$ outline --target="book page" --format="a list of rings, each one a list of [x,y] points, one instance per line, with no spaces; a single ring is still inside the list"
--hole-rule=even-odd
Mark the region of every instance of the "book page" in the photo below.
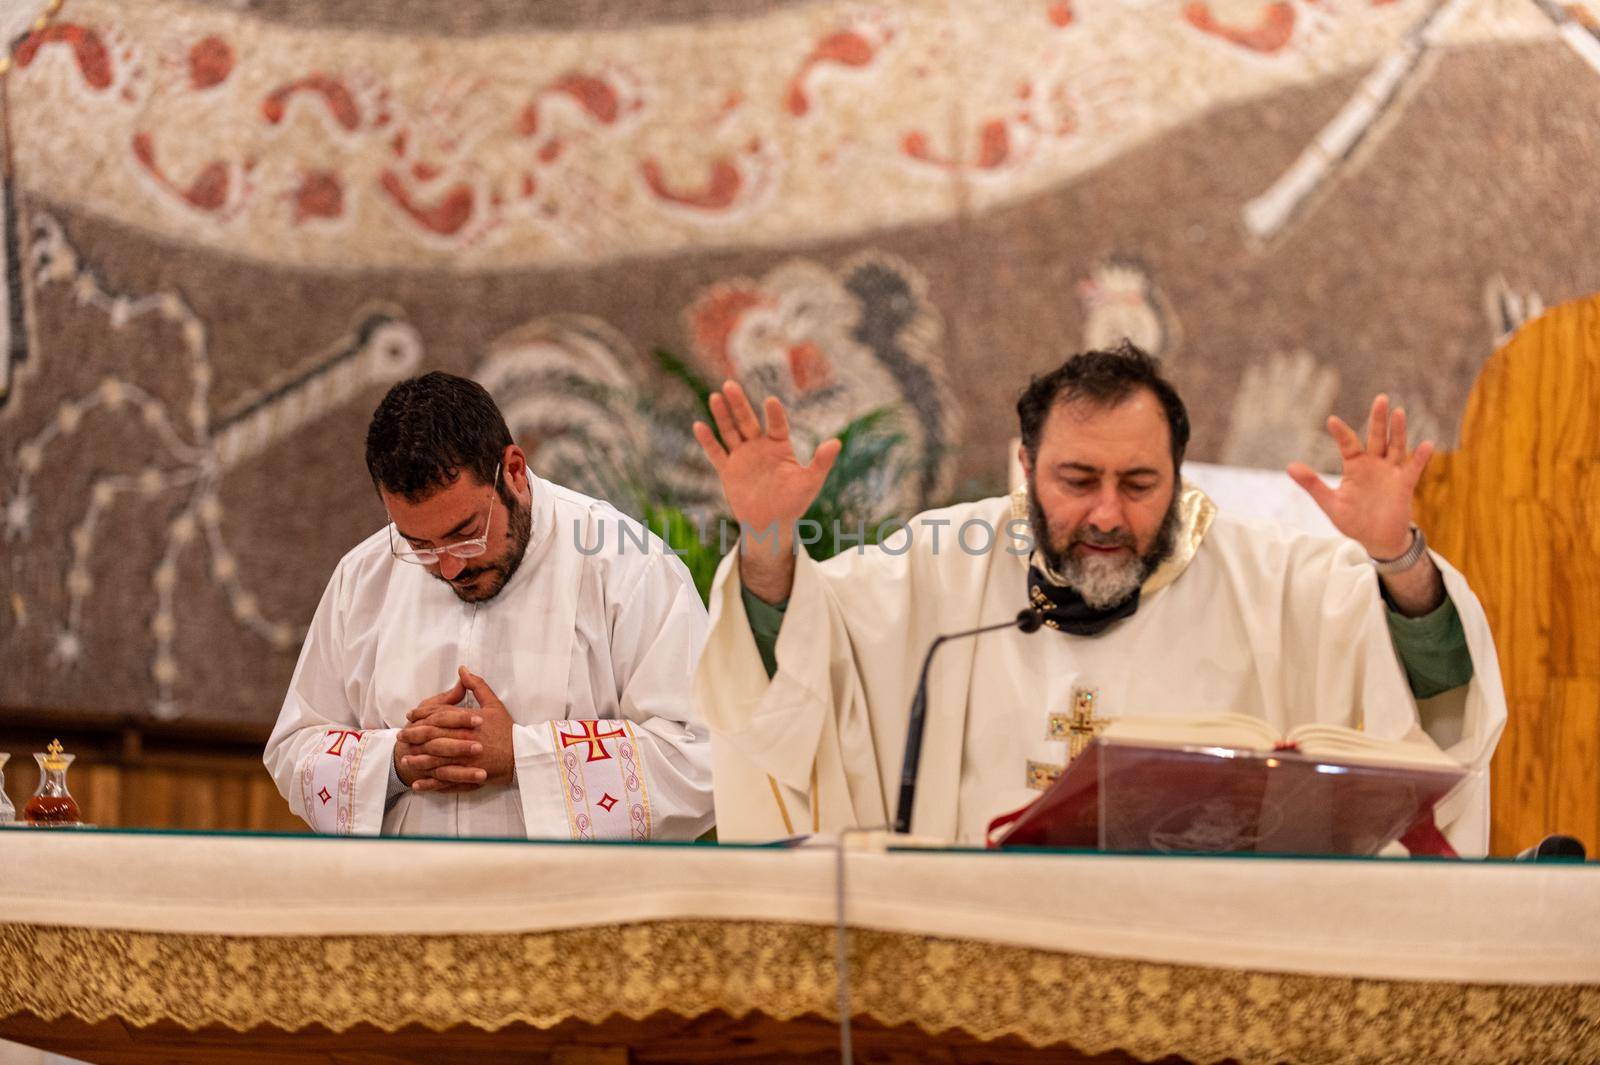
[[[1286,737],[1280,737],[1266,721],[1250,715],[1224,714],[1201,717],[1161,716],[1130,716],[1112,719],[1099,735],[1110,741],[1185,746],[1210,746],[1269,752],[1285,741],[1295,744],[1308,757],[1424,767],[1461,768],[1460,764],[1424,738],[1400,740],[1382,739],[1357,730],[1329,724],[1311,723],[1292,729]]]
[[[1132,716],[1113,718],[1099,736],[1112,741],[1165,744],[1177,746],[1211,746],[1270,752],[1281,739],[1272,726],[1262,719],[1243,714],[1221,714],[1201,717],[1161,716]]]
[[[1308,724],[1297,727],[1288,734],[1288,739],[1298,745],[1303,754],[1311,757],[1425,767],[1462,768],[1461,763],[1451,758],[1425,738],[1396,740],[1375,737],[1363,732],[1327,724]]]

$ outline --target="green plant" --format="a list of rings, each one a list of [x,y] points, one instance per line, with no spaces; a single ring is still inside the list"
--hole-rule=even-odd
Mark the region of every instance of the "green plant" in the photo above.
[[[717,569],[723,556],[718,534],[719,519],[697,521],[679,507],[666,503],[646,504],[640,519],[647,528],[661,538],[667,548],[684,562],[703,601],[708,601]]]
[[[897,457],[905,437],[892,427],[891,411],[882,408],[849,422],[839,434],[842,448],[831,472],[803,520],[817,524],[804,527],[807,553],[820,562],[854,546],[877,544],[885,523],[901,516],[881,510],[878,504],[906,467]],[[693,515],[672,500],[648,500],[639,507],[640,520],[684,561],[703,600],[708,600],[715,573],[725,553],[737,543],[732,520],[718,508]]]
[[[702,416],[709,421],[710,417],[709,399],[714,389],[711,384],[694,371],[692,367],[680,357],[665,349],[657,348],[652,353],[659,367],[671,377],[683,383],[696,397]]]
[[[823,530],[820,539],[808,545],[808,553],[820,562],[859,542],[869,545],[878,543],[884,523],[903,516],[882,508],[881,499],[892,498],[894,486],[908,473],[908,464],[900,458],[907,437],[895,427],[893,408],[878,408],[849,422],[837,435],[841,443],[840,451],[825,483],[803,519],[818,522]]]
[[[672,390],[647,392],[632,400],[634,415],[647,429],[648,442],[635,453],[616,455],[599,446],[585,451],[587,458],[568,475],[586,491],[607,499],[621,510],[636,517],[682,559],[703,599],[708,598],[717,567],[726,551],[737,543],[737,528],[725,512],[713,479],[686,489],[683,477],[664,476],[664,456],[700,456],[688,428],[695,418],[711,422],[708,402],[714,388],[682,359],[663,348],[652,353],[659,368],[690,395]],[[913,465],[904,459],[907,437],[897,426],[895,409],[879,408],[851,420],[837,434],[842,447],[828,478],[802,520],[815,525],[802,526],[808,553],[820,562],[854,546],[877,544],[885,523],[904,516],[885,506],[903,477],[914,475]],[[622,397],[597,395],[590,398],[614,410]]]

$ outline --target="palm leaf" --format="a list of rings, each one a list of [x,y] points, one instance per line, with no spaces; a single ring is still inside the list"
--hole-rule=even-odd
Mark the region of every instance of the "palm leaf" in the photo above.
[[[708,601],[715,575],[722,558],[717,532],[720,520],[697,523],[679,507],[657,503],[646,506],[642,519],[647,528],[661,538],[665,545],[684,562],[703,602]]]
[[[706,600],[723,553],[721,502],[708,506],[706,500],[680,498],[654,470],[662,450],[690,446],[681,427],[696,415],[710,423],[709,398],[715,389],[683,359],[664,348],[653,351],[656,364],[694,398],[669,389],[636,397],[637,414],[655,427],[647,453],[613,459],[597,448],[581,472],[586,488],[642,522],[684,561],[702,598]],[[907,437],[899,428],[894,407],[875,409],[850,421],[836,434],[842,446],[825,483],[803,518],[821,530],[821,537],[806,546],[813,559],[824,560],[854,546],[877,544],[886,522],[903,517],[885,506],[903,479],[919,473],[905,456]],[[582,389],[590,400],[607,401],[591,383]]]
[[[890,489],[907,474],[907,464],[896,455],[906,444],[906,436],[894,426],[894,409],[878,408],[850,421],[837,435],[842,447],[820,492],[803,519],[820,523],[823,531],[819,541],[807,545],[808,553],[819,562],[857,544],[877,544],[884,523],[899,516],[883,508],[880,501],[890,495]]]
[[[652,354],[659,367],[671,377],[684,384],[694,395],[707,423],[711,422],[709,400],[714,390],[713,386],[703,378],[682,358],[663,348],[656,348]]]

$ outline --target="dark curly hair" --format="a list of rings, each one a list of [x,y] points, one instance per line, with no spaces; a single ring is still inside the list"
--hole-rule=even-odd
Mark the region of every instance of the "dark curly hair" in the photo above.
[[[1116,406],[1143,388],[1152,392],[1163,408],[1170,431],[1170,446],[1175,471],[1181,466],[1190,436],[1190,424],[1185,406],[1174,387],[1161,375],[1158,361],[1126,339],[1113,349],[1087,351],[1073,356],[1061,366],[1047,374],[1034,377],[1017,402],[1022,442],[1031,462],[1036,462],[1042,429],[1051,409],[1058,404],[1082,402],[1101,409]]]
[[[450,484],[461,471],[469,471],[481,484],[491,484],[505,450],[513,441],[505,420],[490,394],[478,383],[455,375],[436,371],[395,384],[376,408],[366,436],[366,464],[376,487],[416,503]],[[502,477],[500,495],[510,505],[510,490]]]

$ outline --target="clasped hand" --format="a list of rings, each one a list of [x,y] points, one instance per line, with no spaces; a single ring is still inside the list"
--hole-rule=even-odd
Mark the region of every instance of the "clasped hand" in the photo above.
[[[513,768],[512,721],[503,703],[485,681],[462,666],[454,687],[430,697],[407,713],[408,724],[398,733],[394,755],[396,770],[402,781],[416,792],[452,792],[473,790],[487,783],[510,780]],[[470,691],[479,705],[474,709],[459,706]]]

